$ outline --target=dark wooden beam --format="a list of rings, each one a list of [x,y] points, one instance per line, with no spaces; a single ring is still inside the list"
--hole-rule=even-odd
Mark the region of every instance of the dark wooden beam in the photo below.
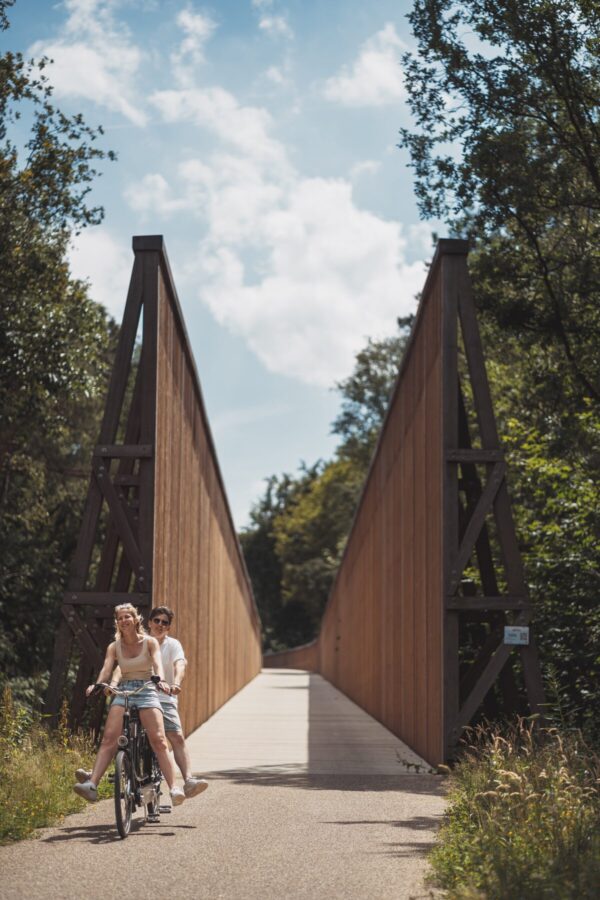
[[[442,365],[443,405],[442,414],[443,450],[445,458],[458,447],[458,405],[457,401],[459,389],[458,372],[458,271],[464,263],[463,256],[442,257],[441,279],[442,283]],[[444,755],[448,756],[456,741],[456,723],[459,710],[459,614],[456,610],[443,609],[443,713]],[[458,468],[455,463],[446,461],[444,466],[443,483],[443,540],[444,592],[448,594],[458,550],[459,517]]]
[[[445,458],[450,462],[460,462],[477,464],[478,463],[489,463],[503,461],[504,457],[503,451],[499,450],[471,448],[462,448],[452,451],[448,451]]]
[[[93,455],[97,457],[108,458],[148,458],[153,456],[153,448],[152,444],[125,445],[106,444],[104,445],[99,445],[94,448]]]
[[[163,250],[163,239],[152,237],[134,241],[134,247],[142,268],[143,276],[144,309],[143,326],[143,349],[140,361],[144,388],[141,398],[140,417],[140,442],[155,445],[156,435],[157,357],[158,351],[158,317],[160,262],[160,256]],[[139,465],[140,486],[139,491],[139,510],[138,529],[141,564],[144,570],[143,586],[146,591],[152,592],[154,527],[154,458],[141,458]]]
[[[522,596],[502,595],[492,597],[484,596],[461,596],[453,595],[446,598],[446,608],[464,611],[473,610],[501,610],[522,609],[529,608],[531,605],[527,595]]]
[[[111,607],[125,603],[130,602],[136,605],[145,606],[149,605],[150,594],[137,592],[137,593],[106,591],[107,592],[95,591],[87,591],[85,592],[65,592],[64,597],[64,603],[74,605],[95,605],[104,604]]]
[[[93,640],[85,623],[81,618],[74,606],[68,605],[63,605],[62,612],[82,650],[91,665],[99,671],[102,665],[104,659],[104,655]]]
[[[146,573],[137,539],[131,527],[129,518],[112,483],[108,469],[98,461],[94,461],[93,470],[102,493],[107,502],[112,518],[126,554],[140,587],[146,586]]]
[[[491,509],[495,497],[505,476],[505,464],[501,462],[493,463],[493,468],[466,530],[452,568],[448,593],[453,594],[457,589],[464,569],[472,554],[475,544],[484,524],[485,520]]]

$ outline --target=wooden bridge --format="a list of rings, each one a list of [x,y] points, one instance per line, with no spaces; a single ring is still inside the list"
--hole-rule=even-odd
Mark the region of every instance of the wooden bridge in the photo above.
[[[433,766],[452,756],[463,728],[482,710],[502,701],[505,709],[541,710],[543,694],[531,620],[532,614],[511,513],[504,456],[493,413],[467,266],[467,244],[461,240],[440,241],[423,290],[417,317],[317,640],[312,645],[265,658],[265,665],[319,673]],[[113,606],[128,600],[147,612],[153,604],[165,603],[176,609],[177,634],[183,641],[191,664],[181,707],[186,734],[192,732],[262,670],[260,622],[230,512],[201,393],[200,385],[162,236],[133,238],[134,263],[117,353],[98,442],[93,455],[88,496],[58,632],[46,711],[57,714],[69,672],[75,679],[70,691],[74,719],[82,717],[84,688],[98,670],[112,633]]]

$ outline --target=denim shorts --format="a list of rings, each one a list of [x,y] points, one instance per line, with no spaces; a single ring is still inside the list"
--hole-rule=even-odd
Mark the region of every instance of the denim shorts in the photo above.
[[[181,722],[179,716],[177,704],[172,702],[170,699],[161,697],[160,701],[164,719],[164,726],[165,732],[181,732],[182,730]]]
[[[146,686],[142,691],[129,698],[129,707],[135,706],[139,709],[143,709],[152,708],[162,710],[156,685],[152,684]],[[135,690],[146,683],[142,680],[129,680],[120,682],[117,688],[125,690]],[[112,702],[112,706],[125,707],[125,698],[118,696],[114,696]]]

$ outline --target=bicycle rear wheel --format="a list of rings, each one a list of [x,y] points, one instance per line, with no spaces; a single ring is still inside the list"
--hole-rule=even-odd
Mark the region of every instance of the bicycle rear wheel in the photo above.
[[[125,751],[119,750],[115,759],[115,768],[114,791],[116,823],[119,834],[124,839],[130,831],[134,801],[134,794],[133,775],[130,758]]]

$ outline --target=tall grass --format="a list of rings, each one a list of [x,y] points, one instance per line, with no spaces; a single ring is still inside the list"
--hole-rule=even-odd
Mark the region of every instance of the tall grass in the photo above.
[[[578,734],[561,734],[558,729],[535,729],[531,721],[520,719],[516,725],[502,731],[481,726],[471,730],[465,752],[451,775],[447,816],[431,859],[437,885],[447,891],[449,900],[577,900],[600,897],[600,759]]]
[[[81,766],[90,767],[94,756],[92,741],[86,736],[72,735],[67,728],[65,708],[57,732],[49,732],[43,727],[40,718],[27,709],[14,703],[10,688],[5,687],[0,704],[0,843],[6,843],[27,837],[37,828],[53,824],[68,813],[81,810],[87,804],[73,792],[74,770]]]

